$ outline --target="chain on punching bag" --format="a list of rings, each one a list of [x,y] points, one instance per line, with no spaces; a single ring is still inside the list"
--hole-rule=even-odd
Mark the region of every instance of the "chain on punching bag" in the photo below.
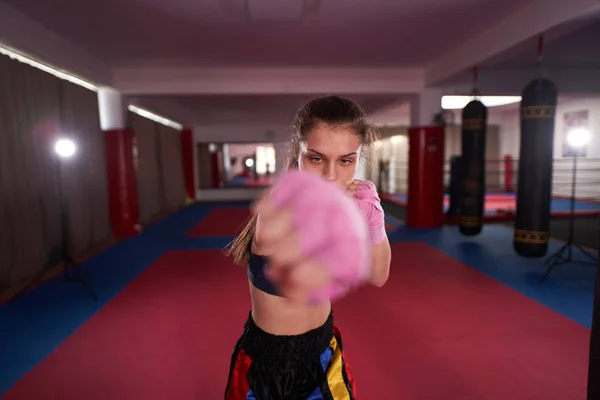
[[[464,235],[476,235],[481,232],[483,224],[485,189],[485,157],[487,122],[487,108],[478,100],[473,100],[466,105],[462,114],[462,138],[460,219],[459,226],[460,232]]]
[[[554,83],[546,78],[537,78],[530,82],[523,91],[521,105],[521,130],[516,217],[513,243],[515,251],[519,254],[526,257],[540,257],[546,254],[549,240],[549,223],[551,208],[551,198],[554,132],[554,123],[557,100],[557,89]]]

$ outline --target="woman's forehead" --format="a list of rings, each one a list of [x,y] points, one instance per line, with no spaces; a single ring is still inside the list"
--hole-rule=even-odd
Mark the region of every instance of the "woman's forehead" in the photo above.
[[[359,136],[349,127],[331,127],[320,125],[306,135],[303,145],[305,151],[311,150],[326,155],[345,155],[355,152],[359,152],[361,145]]]

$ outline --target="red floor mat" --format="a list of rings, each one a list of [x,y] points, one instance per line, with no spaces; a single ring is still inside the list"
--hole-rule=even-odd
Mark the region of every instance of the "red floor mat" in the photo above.
[[[516,210],[516,196],[512,195],[497,193],[493,194],[486,194],[485,199],[485,209],[489,211],[496,210]]]
[[[494,400],[557,399],[585,399],[589,330],[466,266],[426,244],[418,243],[394,243],[394,263],[389,283],[382,288],[366,287],[336,304],[334,313],[344,336],[345,349],[357,382],[358,399],[447,399],[490,399]],[[241,330],[249,308],[248,285],[244,269],[232,266],[219,251],[179,251],[166,254],[68,339],[58,349],[6,394],[5,399],[112,399],[222,399],[232,348]]]
[[[248,285],[244,268],[234,267],[218,250],[170,252],[161,258],[76,332],[43,362],[6,394],[4,400],[24,399],[105,400],[222,399],[226,382],[231,353],[249,309]]]
[[[213,210],[201,221],[187,233],[187,237],[203,237],[226,236],[236,236],[243,228],[251,213],[249,208],[245,207],[221,207]]]
[[[484,207],[486,211],[507,210],[516,210],[516,196],[505,194],[494,193],[492,194],[486,194],[484,201]],[[448,207],[450,203],[448,196],[445,196],[443,206]]]
[[[336,308],[336,317],[344,335],[346,352],[356,377],[359,398],[412,399],[461,399],[521,400],[530,399],[585,399],[589,338],[589,330],[519,293],[478,272],[425,243],[394,243],[393,264],[389,282],[382,288],[367,287],[341,301]]]

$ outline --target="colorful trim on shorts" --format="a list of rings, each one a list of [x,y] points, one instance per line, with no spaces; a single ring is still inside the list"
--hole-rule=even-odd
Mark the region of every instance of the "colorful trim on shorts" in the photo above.
[[[350,366],[347,361],[343,348],[341,334],[338,328],[334,325],[334,334],[331,339],[330,348],[332,352],[328,367],[326,369],[327,382],[323,392],[329,391],[330,397],[323,400],[356,400],[356,391],[355,384]]]

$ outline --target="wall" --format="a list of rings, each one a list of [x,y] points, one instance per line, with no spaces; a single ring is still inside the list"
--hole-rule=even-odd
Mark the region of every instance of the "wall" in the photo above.
[[[193,128],[194,138],[196,145],[200,143],[239,143],[239,145],[252,143],[252,148],[262,143],[273,143],[275,150],[276,164],[276,174],[281,171],[287,151],[287,143],[292,132],[290,127],[283,125],[250,125],[231,125],[197,126]],[[234,189],[197,190],[197,200],[231,201],[242,200],[253,200],[261,190],[246,188],[240,188]],[[195,167],[196,172],[198,159],[197,154],[194,153]],[[196,175],[196,188],[198,188],[198,179]]]
[[[405,129],[405,133],[389,137],[382,140],[377,144],[377,151],[379,159],[390,162],[389,176],[386,183],[384,182],[384,191],[391,193],[408,193],[408,137]],[[500,128],[496,125],[489,125],[487,130],[486,145],[486,160],[489,160],[486,166],[488,173],[486,177],[486,184],[489,190],[498,190],[498,187],[502,181],[502,174],[498,174],[498,169],[503,165],[497,161],[501,159],[500,136]],[[450,125],[446,127],[444,157],[446,162],[445,169],[445,183],[449,184],[449,163],[452,156],[461,154],[462,136],[461,127],[458,125]],[[369,175],[371,179],[376,179],[373,173]],[[455,119],[455,123],[461,120]],[[489,122],[497,122],[495,119]]]
[[[500,138],[500,151],[502,155],[511,155],[514,159],[518,159],[519,155],[520,141],[520,126],[519,109],[517,109],[506,111],[499,116]]]
[[[203,189],[197,191],[197,200],[200,201],[253,201],[258,198],[264,189],[260,188],[228,188],[226,189]]]
[[[248,145],[253,148],[259,144],[267,142],[271,143],[275,149],[276,165],[276,175],[282,172],[289,147],[289,139],[292,131],[290,127],[279,125],[270,126],[258,125],[219,125],[215,126],[194,126],[194,138],[196,145],[204,143],[221,143],[238,144],[242,146]],[[222,190],[197,190],[197,200],[244,200],[253,199],[260,191],[253,189],[238,188],[234,190],[230,189]],[[386,138],[395,137],[395,141],[403,141],[398,139],[398,135],[407,133],[406,127],[380,127],[381,137]],[[373,172],[368,170],[369,163],[365,160],[359,165],[359,169],[356,175],[356,179],[377,179]],[[407,150],[405,145],[404,150],[400,147],[395,150],[400,158],[406,163],[406,155],[400,155]],[[194,153],[195,170],[198,171],[198,155]],[[234,156],[231,150],[239,145],[230,146],[230,156]],[[198,187],[198,179],[196,175],[196,187]]]
[[[553,195],[558,196],[569,196],[571,191],[571,169],[572,165],[571,158],[563,158],[563,142],[565,138],[565,125],[564,121],[565,113],[584,110],[588,110],[589,116],[589,126],[592,136],[587,149],[587,156],[578,161],[577,188],[577,197],[583,198],[588,197],[600,200],[600,97],[559,97],[555,120],[554,143],[554,152]],[[502,154],[510,154],[518,161],[520,145],[520,126],[519,109],[504,112],[499,116],[500,130],[500,147]]]
[[[384,162],[389,162],[389,171],[387,179],[384,180],[382,190],[389,193],[407,193],[408,189],[407,185],[408,181],[408,138],[407,134],[393,136],[380,140],[376,145],[377,158]],[[377,180],[376,173],[371,173],[370,180]]]
[[[557,114],[555,124],[554,158],[562,158],[562,144],[565,137],[565,127],[564,114],[575,111],[588,110],[589,114],[589,126],[592,136],[587,148],[587,158],[600,158],[600,97],[594,98],[566,99],[560,102],[557,108]]]
[[[195,126],[193,129],[195,141],[205,143],[259,143],[266,142],[270,143],[287,141],[291,133],[291,128],[284,125],[275,125],[271,126],[265,125],[241,125],[236,125]]]
[[[285,165],[285,161],[289,150],[289,141],[285,141],[277,142],[273,144],[275,151],[276,165],[275,176],[276,176],[283,171]]]
[[[572,159],[563,157],[563,145],[566,139],[565,113],[588,110],[588,125],[591,135],[587,148],[586,156],[578,160],[576,182],[576,196],[580,198],[593,198],[600,201],[600,97],[592,98],[566,99],[558,106],[555,123],[554,156],[555,160],[554,169],[554,182],[553,189],[555,195],[571,196],[572,185],[563,182],[572,182]]]
[[[244,168],[243,163],[243,159],[247,156],[252,156],[255,152],[257,146],[273,147],[273,144],[269,143],[257,143],[247,144],[233,143],[228,145],[229,151],[229,157],[231,158],[236,157],[237,159],[235,165],[231,166],[230,177],[234,177],[242,172]]]
[[[291,129],[285,126],[248,126],[234,125],[228,126],[199,126],[194,128],[194,136],[197,143],[209,143],[213,142],[226,143],[251,143],[273,142],[276,152],[277,174],[282,170],[284,160],[287,154],[289,137]],[[391,192],[407,193],[408,155],[407,127],[401,126],[379,127],[382,138],[375,151],[377,160],[390,160],[390,167],[389,186],[387,190]],[[509,153],[504,147],[509,142],[500,139],[501,132],[498,125],[510,123],[511,119],[505,117],[505,113],[513,113],[516,117],[518,110],[518,106],[512,106],[511,110],[507,111],[502,107],[490,111],[486,158],[497,160],[502,158],[503,154]],[[452,155],[460,154],[461,148],[461,134],[459,126],[449,126],[446,133],[445,156],[447,164]],[[486,168],[492,170],[487,177],[491,190],[495,190],[502,180],[502,175],[495,172],[502,166],[497,163],[491,164]],[[376,168],[369,170],[368,163],[362,163],[357,174],[357,179],[369,179],[377,182]],[[460,110],[455,110],[455,123],[460,123]],[[446,181],[450,172],[446,171]],[[216,195],[211,194],[211,198]]]

